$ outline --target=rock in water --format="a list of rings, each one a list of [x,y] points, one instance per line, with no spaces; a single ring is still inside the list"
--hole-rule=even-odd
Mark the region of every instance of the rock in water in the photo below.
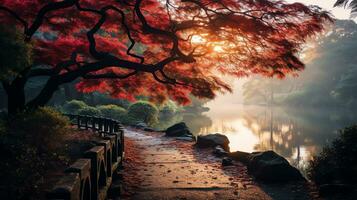
[[[284,158],[273,151],[266,151],[264,152],[256,152],[251,154],[249,158],[248,165],[248,169],[250,173],[258,179],[264,181],[272,182],[293,181],[305,180],[298,169],[290,165],[288,161]]]
[[[180,122],[168,128],[167,129],[165,132],[166,133],[165,135],[169,137],[178,137],[183,136],[192,135],[192,134],[187,126],[184,122]]]
[[[217,133],[216,134],[212,134],[200,136],[197,137],[197,146],[201,148],[208,148],[212,147],[221,146],[225,151],[229,152],[229,141],[227,137],[227,136]]]

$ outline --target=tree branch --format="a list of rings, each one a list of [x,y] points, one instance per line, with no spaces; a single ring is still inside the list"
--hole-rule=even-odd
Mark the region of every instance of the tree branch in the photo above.
[[[32,24],[28,29],[26,32],[27,40],[30,40],[33,35],[38,29],[42,24],[46,14],[50,12],[55,10],[67,8],[73,6],[79,0],[66,0],[58,2],[53,2],[49,3],[40,9],[35,19]]]
[[[28,23],[23,19],[15,12],[8,8],[3,6],[0,6],[0,10],[3,10],[7,12],[11,15],[23,25],[24,29],[24,33],[26,33],[28,30]]]
[[[89,74],[82,76],[84,79],[125,79],[135,75],[139,72],[138,71],[134,71],[127,74],[123,75],[121,75],[113,73],[94,74]]]

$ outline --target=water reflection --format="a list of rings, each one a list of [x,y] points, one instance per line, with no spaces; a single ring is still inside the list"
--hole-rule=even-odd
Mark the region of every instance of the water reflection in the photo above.
[[[217,108],[211,107],[211,110],[204,115],[201,115],[205,120],[201,122],[199,117],[193,117],[184,120],[196,134],[205,134],[218,132],[227,135],[231,142],[230,146],[232,151],[238,150],[252,152],[252,151],[273,150],[284,156],[294,165],[303,170],[312,156],[318,152],[320,148],[336,136],[337,130],[352,124],[357,121],[356,115],[350,111],[338,109],[291,109],[274,107],[244,106],[236,104],[225,109],[221,107]],[[208,116],[211,120],[211,123],[207,123]]]

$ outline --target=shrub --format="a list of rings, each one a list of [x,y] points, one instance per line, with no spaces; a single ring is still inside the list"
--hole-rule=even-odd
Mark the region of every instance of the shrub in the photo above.
[[[95,107],[88,106],[83,108],[79,110],[78,109],[78,114],[81,115],[96,116],[102,116],[102,114],[99,109],[98,109]]]
[[[109,95],[96,92],[92,93],[90,99],[88,96],[90,95],[84,95],[86,102],[91,102],[91,104],[96,105],[111,105],[109,104],[117,105],[121,107],[126,109],[130,106],[130,102],[129,101],[125,99],[121,99],[113,98]]]
[[[112,105],[106,105],[98,106],[97,108],[101,113],[103,117],[109,118],[121,121],[124,117],[126,114],[126,110],[123,108],[119,106],[111,104]]]
[[[160,110],[160,114],[164,117],[168,117],[172,116],[177,113],[178,108],[176,104],[172,101],[168,101]]]
[[[325,147],[319,155],[314,157],[309,166],[308,171],[308,176],[318,184],[323,184],[340,182],[345,183],[355,183],[357,180],[357,130],[357,126],[353,126],[344,129],[340,131],[339,137],[332,142],[331,145]]]
[[[58,160],[62,163],[67,163],[68,161],[64,154],[65,150],[63,143],[67,134],[70,130],[70,125],[69,120],[58,112],[50,108],[44,107],[32,112],[24,113],[18,115],[1,126],[5,131],[0,136],[0,171],[3,172],[0,182],[1,187],[7,192],[9,197],[5,199],[27,199],[30,193],[32,197],[39,184],[42,184],[46,170],[59,166],[51,161]]]
[[[148,125],[152,125],[157,122],[158,118],[158,110],[155,105],[145,101],[139,101],[129,106],[128,110],[128,114],[126,118],[126,122],[130,124],[140,122],[144,122],[148,124]]]
[[[9,133],[21,137],[27,141],[32,145],[37,147],[44,152],[51,151],[61,146],[61,143],[64,139],[66,135],[70,130],[70,123],[68,118],[64,116],[60,113],[52,108],[48,107],[42,107],[33,112],[20,114],[10,123],[10,128]]]
[[[63,111],[70,114],[78,114],[78,111],[84,108],[88,107],[88,106],[85,102],[77,100],[72,100],[70,101],[65,103],[65,105],[63,107]]]

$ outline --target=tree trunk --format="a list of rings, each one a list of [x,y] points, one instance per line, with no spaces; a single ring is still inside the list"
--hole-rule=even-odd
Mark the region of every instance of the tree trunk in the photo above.
[[[16,113],[24,110],[25,108],[25,93],[23,88],[17,88],[15,87],[11,89],[10,90],[7,94],[8,96],[8,112],[11,116],[11,114],[16,114]]]
[[[71,89],[69,85],[70,84],[65,84],[63,85],[65,100],[68,101],[71,99],[73,99],[73,97]]]
[[[18,77],[11,83],[3,83],[3,86],[7,94],[8,104],[8,111],[9,115],[12,115],[24,110],[25,108],[25,101],[26,103],[25,94],[25,84],[27,80],[27,79],[22,77]]]
[[[60,82],[57,78],[53,77],[51,77],[47,82],[44,87],[41,91],[39,95],[32,100],[26,104],[26,108],[31,109],[36,109],[39,107],[44,106],[49,102],[53,95],[58,89],[60,84]]]

